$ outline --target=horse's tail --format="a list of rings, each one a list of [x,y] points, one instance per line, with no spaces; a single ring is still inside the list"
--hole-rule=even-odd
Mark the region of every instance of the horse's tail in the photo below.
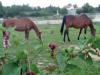
[[[66,23],[66,16],[64,16],[63,19],[60,31],[61,35],[63,34],[64,26],[65,21]]]

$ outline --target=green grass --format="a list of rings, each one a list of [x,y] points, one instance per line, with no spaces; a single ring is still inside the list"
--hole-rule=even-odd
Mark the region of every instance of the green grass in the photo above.
[[[83,31],[82,34],[80,38],[80,40],[77,40],[78,35],[79,31],[79,29],[70,28],[69,33],[69,37],[70,35],[71,42],[69,42],[68,43],[67,38],[66,36],[66,41],[67,42],[63,43],[63,36],[60,35],[60,25],[42,25],[38,26],[39,28],[42,32],[43,48],[39,41],[34,31],[32,30],[30,33],[29,44],[28,48],[32,49],[29,51],[31,51],[29,55],[31,60],[35,63],[37,64],[37,62],[42,62],[43,64],[40,69],[41,69],[48,65],[48,63],[52,63],[53,62],[50,56],[50,52],[48,46],[48,44],[52,42],[56,42],[59,48],[59,49],[66,48],[71,45],[76,45],[78,46],[83,39],[84,41],[84,35]],[[83,62],[78,60],[79,59],[75,59],[75,64],[80,65],[78,66],[84,67],[82,73],[83,71],[83,75],[100,75],[100,62],[94,62],[94,64],[93,65],[89,65]],[[20,40],[21,44],[18,45],[20,46],[15,47],[13,41],[12,42],[13,38],[12,36],[10,39],[11,43],[11,47],[8,50],[9,53],[14,56],[14,54],[17,54],[15,53],[21,50],[26,50],[27,48],[27,46],[23,44],[25,42],[24,33],[22,32],[11,32],[16,35],[16,39],[17,37],[19,42]],[[95,26],[96,30],[96,35],[100,35],[100,24],[96,24]],[[2,33],[0,30],[0,50],[3,49],[2,44]],[[91,37],[90,30],[88,27],[87,34],[87,38]],[[68,75],[77,75],[77,73],[75,74],[75,73],[71,71],[67,73],[69,74]]]

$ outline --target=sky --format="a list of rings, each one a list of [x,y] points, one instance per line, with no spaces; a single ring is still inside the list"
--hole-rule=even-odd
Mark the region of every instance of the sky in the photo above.
[[[57,6],[62,7],[63,7],[68,4],[70,3],[73,4],[77,4],[79,8],[80,7],[82,6],[86,3],[88,3],[93,6],[96,7],[100,4],[100,0],[0,0],[1,1],[3,6],[10,6],[16,4],[14,5],[19,5],[28,4],[30,6],[34,7],[38,6],[42,7],[46,7],[51,5],[59,7]]]

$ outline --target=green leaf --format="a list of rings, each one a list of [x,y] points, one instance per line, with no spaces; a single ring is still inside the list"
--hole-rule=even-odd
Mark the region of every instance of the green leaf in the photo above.
[[[90,55],[88,55],[88,58],[86,60],[87,63],[91,65],[92,63],[93,65],[93,63],[92,59]]]
[[[95,38],[94,37],[90,37],[87,42],[88,43],[93,43]]]
[[[18,75],[20,71],[21,67],[18,66],[18,64],[13,62],[14,63],[10,63],[3,65],[3,68],[2,75]]]
[[[5,31],[5,29],[1,24],[0,27],[0,31]]]
[[[80,58],[86,62],[87,63],[91,65],[92,63],[93,65],[93,63],[92,59],[90,55],[88,55],[88,56],[85,60],[85,56],[82,52],[81,54],[80,52],[79,57]]]
[[[72,64],[67,64],[67,67],[66,68],[70,70],[78,70],[78,71],[82,69],[76,65]]]
[[[68,55],[68,49],[66,47],[65,51]]]
[[[0,58],[5,57],[5,51],[0,49]]]
[[[23,64],[21,65],[22,73],[25,73],[27,69],[27,65],[25,64]]]
[[[93,43],[92,45],[96,48],[99,48],[100,50],[100,38],[96,38],[96,39]]]
[[[11,40],[13,41],[13,43],[16,47],[19,46],[20,43],[19,40],[15,39]]]
[[[83,53],[79,53],[79,59],[80,57],[83,61],[84,59],[84,54]]]
[[[28,52],[25,50],[23,51],[21,51],[17,53],[16,58],[19,60],[23,59],[27,59]]]
[[[34,64],[30,64],[30,66],[31,70],[37,74],[38,72],[39,74],[39,70],[38,67]]]
[[[58,54],[56,56],[57,63],[60,71],[63,72],[66,66],[64,57],[62,53],[60,52],[58,52]]]
[[[68,48],[67,51],[68,49],[68,53],[72,53],[74,50],[74,48]]]
[[[95,48],[99,48],[100,50],[100,36],[96,36],[95,38],[93,37],[91,37],[90,40],[89,38],[87,43],[92,43],[92,46]]]

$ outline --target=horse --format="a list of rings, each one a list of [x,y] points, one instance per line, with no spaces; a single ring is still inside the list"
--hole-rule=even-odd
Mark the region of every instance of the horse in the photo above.
[[[80,14],[82,15],[67,15],[63,17],[63,19],[60,31],[61,35],[63,34],[64,26],[65,24],[66,26],[66,28],[64,32],[64,36],[63,40],[65,43],[66,33],[67,35],[68,40],[70,43],[69,32],[69,28],[74,27],[72,28],[80,29],[80,31],[78,37],[78,41],[80,38],[80,36],[83,29],[84,29],[84,34],[86,35],[87,28],[88,27],[90,27],[91,33],[91,35],[95,37],[96,31],[96,29],[94,28],[92,20],[85,14]],[[85,36],[84,35],[84,39],[86,39],[86,36]]]
[[[30,30],[32,30],[33,29],[36,33],[37,37],[42,41],[41,37],[41,33],[36,24],[30,19],[26,17],[21,17],[23,18],[16,18],[4,19],[2,25],[3,27],[7,28],[11,27],[15,27],[15,30],[21,32],[25,32],[25,40],[28,40],[29,38],[29,34]],[[5,32],[4,30],[3,32]]]

